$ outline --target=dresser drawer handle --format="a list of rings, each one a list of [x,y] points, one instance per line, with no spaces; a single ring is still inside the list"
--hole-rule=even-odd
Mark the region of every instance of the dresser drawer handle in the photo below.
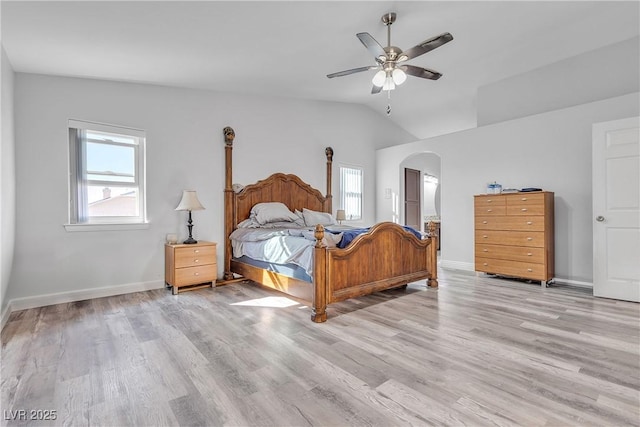
[[[527,225],[531,225],[534,223],[531,221],[527,221]]]
[[[527,201],[527,199],[528,198],[525,197],[521,198],[521,201]]]
[[[481,236],[485,239],[489,237],[486,235]]]
[[[527,253],[527,256],[532,256],[532,253]]]
[[[200,273],[199,272],[195,272],[194,274],[195,276],[199,276]]]
[[[522,208],[521,211],[523,212],[525,212],[529,209],[525,208]]]
[[[492,201],[492,199],[488,199],[487,202],[487,203],[491,203]]]
[[[492,209],[487,209],[487,212],[492,212]]]
[[[487,221],[483,221],[483,224],[487,224],[488,222]]]
[[[194,253],[199,253],[199,251],[200,250],[196,249],[195,248]]]
[[[529,241],[532,241],[534,239],[531,237],[527,237],[528,242]]]
[[[484,252],[488,252],[488,249],[484,248],[483,251]]]
[[[483,263],[484,266],[488,266],[488,263]]]
[[[527,269],[528,272],[532,272],[533,270],[530,268]]]
[[[198,263],[199,261],[199,259],[195,259],[194,262],[194,263]]]

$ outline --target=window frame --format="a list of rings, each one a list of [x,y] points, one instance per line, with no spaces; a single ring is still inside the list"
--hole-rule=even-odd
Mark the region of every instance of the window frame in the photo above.
[[[346,221],[357,223],[363,221],[364,215],[364,194],[365,186],[364,167],[359,165],[343,163],[338,163],[339,181],[339,209],[345,210]],[[351,218],[346,206],[346,197],[343,179],[344,178],[343,169],[359,170],[361,182],[359,196],[359,204],[360,216],[357,218]]]
[[[108,229],[113,230],[146,228],[147,221],[146,210],[146,135],[143,130],[114,125],[72,119],[68,120],[69,148],[69,201],[68,206],[69,210],[68,223],[64,227],[69,231]],[[89,180],[85,179],[87,172],[86,159],[79,159],[89,142],[95,142],[115,146],[125,146],[134,148],[134,182],[118,182],[96,179]],[[138,194],[136,208],[139,215],[133,216],[120,216],[82,217],[88,214],[87,189],[90,185],[135,188]],[[88,132],[94,132],[99,134],[111,134],[115,136],[122,136],[133,139],[133,145],[108,139],[108,135],[104,139],[91,141],[84,136]]]

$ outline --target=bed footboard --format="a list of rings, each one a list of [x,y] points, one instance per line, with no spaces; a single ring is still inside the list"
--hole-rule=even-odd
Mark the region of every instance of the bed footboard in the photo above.
[[[359,236],[345,249],[323,247],[321,242],[324,232],[321,226],[317,226],[315,236],[318,242],[315,247],[314,296],[312,321],[317,322],[326,321],[326,305],[331,303],[396,287],[421,279],[427,279],[428,286],[437,287],[437,244],[435,236],[420,240],[397,224],[385,222],[374,226],[366,233]]]

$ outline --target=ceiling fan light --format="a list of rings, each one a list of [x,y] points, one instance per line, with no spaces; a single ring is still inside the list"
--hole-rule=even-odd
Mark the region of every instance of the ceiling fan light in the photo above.
[[[377,86],[378,87],[382,87],[384,84],[386,78],[386,74],[384,70],[379,70],[374,76],[372,80],[373,85]]]
[[[396,85],[391,75],[388,75],[385,79],[382,89],[387,91],[394,90]]]
[[[400,85],[405,82],[406,78],[407,78],[406,74],[403,70],[399,68],[395,68],[392,73],[393,82],[397,85]]]

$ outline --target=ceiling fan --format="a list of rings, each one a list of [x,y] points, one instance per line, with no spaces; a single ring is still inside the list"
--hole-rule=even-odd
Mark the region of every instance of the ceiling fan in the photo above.
[[[426,53],[452,40],[453,36],[447,32],[428,39],[417,45],[405,51],[391,44],[391,25],[396,21],[396,13],[387,13],[380,18],[387,28],[387,47],[382,47],[368,32],[358,33],[357,37],[375,58],[376,65],[361,67],[338,72],[326,75],[330,78],[339,77],[371,70],[378,70],[372,80],[373,85],[371,93],[376,94],[383,90],[394,90],[396,85],[402,84],[409,75],[426,79],[437,80],[443,75],[436,71],[403,63],[404,62]]]

